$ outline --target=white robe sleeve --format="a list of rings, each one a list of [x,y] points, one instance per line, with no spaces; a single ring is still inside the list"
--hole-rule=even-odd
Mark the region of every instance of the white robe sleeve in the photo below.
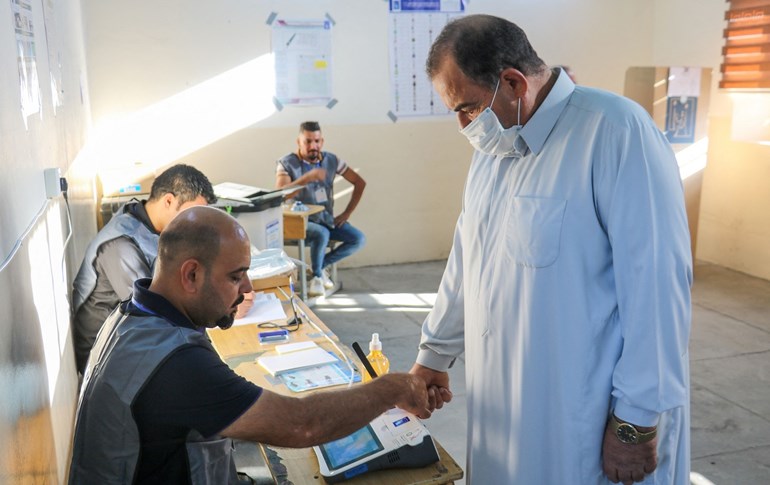
[[[692,280],[691,249],[681,181],[676,161],[667,141],[650,120],[636,118],[630,123],[625,144],[619,148],[620,162],[614,169],[614,184],[606,194],[610,199],[605,215],[606,228],[611,246],[619,318],[623,342],[622,351],[614,369],[612,395],[616,398],[615,413],[619,418],[638,425],[651,426],[656,424],[660,413],[687,404],[688,361],[687,352],[690,328],[690,287]]]
[[[463,287],[462,212],[455,227],[453,246],[447,261],[447,265],[440,284],[435,305],[422,324],[422,336],[417,359],[417,363],[429,368],[439,371],[446,371],[454,361],[464,350],[464,308]]]

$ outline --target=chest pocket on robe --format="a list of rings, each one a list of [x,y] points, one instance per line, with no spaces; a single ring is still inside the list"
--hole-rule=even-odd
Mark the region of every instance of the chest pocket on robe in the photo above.
[[[559,255],[563,219],[567,200],[545,198],[523,197],[515,197],[511,203],[504,232],[505,236],[505,256],[513,262],[522,266],[538,268],[546,267],[554,263]]]

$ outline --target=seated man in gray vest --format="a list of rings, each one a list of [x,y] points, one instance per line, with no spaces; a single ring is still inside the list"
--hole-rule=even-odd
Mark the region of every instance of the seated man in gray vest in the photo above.
[[[97,334],[106,318],[120,302],[131,294],[134,279],[151,276],[157,252],[157,238],[174,216],[187,207],[213,203],[217,200],[210,182],[205,175],[193,167],[180,164],[171,167],[160,174],[152,184],[150,196],[146,202],[132,201],[124,205],[99,232],[86,249],[84,260],[73,283],[73,335],[77,370],[82,373]]]
[[[191,207],[176,217],[160,235],[156,268],[152,279],[136,280],[132,299],[126,300],[109,316],[96,342],[84,378],[77,414],[69,484],[146,483],[170,484],[193,483],[231,484],[237,482],[232,456],[232,437],[285,447],[307,447],[343,437],[360,428],[394,405],[427,419],[430,404],[425,382],[413,375],[401,373],[386,374],[369,383],[342,390],[316,393],[303,398],[286,397],[263,389],[237,375],[222,361],[206,337],[206,328],[231,326],[239,303],[252,288],[247,273],[250,261],[249,237],[236,220],[223,211],[210,207]]]
[[[366,183],[364,179],[333,153],[322,151],[324,141],[319,123],[311,120],[300,124],[300,132],[297,139],[298,151],[285,156],[276,163],[276,188],[290,187],[296,185],[305,187],[290,196],[306,204],[324,205],[324,211],[310,216],[306,233],[306,239],[310,247],[312,271],[312,278],[308,286],[308,295],[317,296],[324,294],[324,290],[334,286],[324,268],[360,250],[365,245],[365,236],[361,231],[347,222],[361,199]],[[334,202],[333,183],[338,174],[353,185],[353,193],[345,210],[334,216]],[[326,248],[330,240],[342,242],[326,255]]]

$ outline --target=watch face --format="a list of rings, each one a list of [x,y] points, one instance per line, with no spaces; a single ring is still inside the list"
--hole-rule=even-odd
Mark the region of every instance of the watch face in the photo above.
[[[627,423],[623,423],[618,426],[616,433],[617,437],[621,442],[629,444],[633,444],[637,443],[638,439],[638,433],[636,429],[631,425]]]

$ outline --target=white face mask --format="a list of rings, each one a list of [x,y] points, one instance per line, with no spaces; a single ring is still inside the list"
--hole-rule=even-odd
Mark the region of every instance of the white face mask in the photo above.
[[[495,156],[506,155],[513,155],[517,152],[514,147],[514,142],[518,135],[522,127],[520,123],[520,97],[517,101],[518,105],[517,114],[517,124],[505,129],[503,128],[494,112],[491,108],[497,93],[499,86],[499,79],[490,106],[485,109],[480,115],[459,132],[466,136],[472,146],[476,149],[486,154]]]

